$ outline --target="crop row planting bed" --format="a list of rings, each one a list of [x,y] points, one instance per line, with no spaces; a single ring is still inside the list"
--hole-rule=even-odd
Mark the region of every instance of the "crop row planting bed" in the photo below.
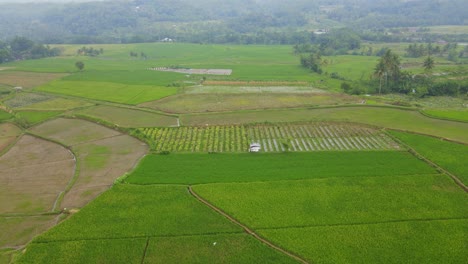
[[[332,123],[308,123],[303,124],[259,125],[246,125],[191,127],[169,128],[142,128],[138,130],[150,144],[155,151],[190,152],[243,152],[248,150],[250,142],[260,142],[262,152],[303,151],[324,151],[331,150],[335,151],[360,150],[399,150],[399,145],[381,130],[352,124]]]

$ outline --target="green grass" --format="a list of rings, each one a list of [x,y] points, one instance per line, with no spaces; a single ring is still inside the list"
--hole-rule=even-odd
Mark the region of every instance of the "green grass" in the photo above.
[[[259,233],[273,242],[304,257],[312,263],[323,264],[358,263],[386,263],[390,264],[409,263],[438,263],[442,264],[457,263],[463,263],[468,257],[467,246],[468,220],[429,221],[416,221],[362,225],[325,226],[317,227],[264,230],[260,230]]]
[[[10,119],[13,117],[10,113],[0,110],[0,121],[2,121]]]
[[[115,107],[109,106],[98,106],[90,108],[77,112],[77,113],[81,115],[89,116],[93,118],[101,119],[116,125],[123,127],[160,127],[177,126],[177,118],[172,116],[164,115],[148,112],[124,108]]]
[[[27,124],[32,125],[43,122],[44,121],[59,115],[63,112],[60,111],[21,111],[17,112],[17,117],[20,119],[24,120]]]
[[[374,151],[376,152],[322,152],[300,153],[266,154],[253,154],[249,153],[228,155],[229,154],[207,154],[151,155],[146,156],[138,166],[129,176],[126,181],[130,183],[143,184],[168,183],[185,184],[192,184],[222,182],[236,182],[269,181],[334,177],[373,176],[424,174],[435,173],[435,170],[406,152]]]
[[[74,263],[78,264],[83,263],[107,263],[111,264],[116,263],[141,263],[146,243],[146,239],[114,239],[110,240],[92,240],[66,241],[42,243],[32,243],[28,248],[25,254],[20,257],[17,263]]]
[[[390,131],[391,134],[395,136],[414,149],[419,153],[433,162],[460,178],[465,185],[468,184],[468,165],[467,161],[468,153],[468,145],[459,144],[447,141],[445,141],[435,138],[421,135],[406,133],[395,131]]]
[[[180,237],[151,238],[146,255],[144,263],[159,263],[163,264],[168,263],[237,263],[241,264],[248,263],[298,263],[285,255],[263,245],[248,234],[232,234],[230,235],[218,235],[202,236]]]
[[[377,177],[347,177],[292,181],[251,183],[224,183],[197,185],[193,187],[194,191],[241,222],[255,229],[262,229],[330,225],[357,224],[422,219],[468,218],[468,209],[465,205],[468,201],[468,197],[464,191],[454,184],[448,176],[440,175],[395,176]]]
[[[448,138],[450,139],[468,143],[468,124],[437,119],[427,117],[416,111],[382,107],[338,107],[334,108],[308,109],[253,111],[207,114],[190,114],[181,116],[181,123],[188,126],[204,125],[239,124],[265,122],[291,122],[314,121],[346,121],[367,124],[384,127],[411,131]]]
[[[146,186],[116,185],[111,190],[106,192],[69,219],[49,231],[37,239],[38,242],[46,242],[64,240],[124,238],[136,237],[159,236],[190,235],[220,233],[231,233],[238,232],[242,230],[191,197],[185,186]]]
[[[137,104],[158,99],[177,93],[177,88],[171,87],[162,87],[147,85],[129,85],[120,83],[108,82],[93,82],[61,81],[55,81],[37,88],[38,91],[42,91],[62,94],[92,99],[128,104]]]
[[[453,120],[457,121],[468,122],[468,110],[459,110],[439,109],[427,109],[422,112],[428,115],[433,117],[438,118]]]

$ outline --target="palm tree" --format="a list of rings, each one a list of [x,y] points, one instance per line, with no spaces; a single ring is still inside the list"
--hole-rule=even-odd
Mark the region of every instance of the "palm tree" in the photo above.
[[[388,77],[392,78],[393,82],[398,82],[400,75],[400,59],[398,55],[394,53],[389,49],[388,49],[380,59],[374,71],[374,76],[380,78],[380,82],[379,93],[381,92],[382,81],[382,77],[385,76],[385,84],[387,88],[388,82]]]
[[[430,56],[429,56],[424,60],[423,65],[423,66],[426,72],[430,72],[434,67],[435,66],[435,62],[433,58]]]

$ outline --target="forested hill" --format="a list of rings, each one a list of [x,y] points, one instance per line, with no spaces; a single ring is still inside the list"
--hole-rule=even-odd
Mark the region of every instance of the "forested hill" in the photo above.
[[[461,25],[468,24],[466,0],[293,0],[289,1],[277,0],[129,0],[59,3],[54,2],[44,3],[17,3],[9,4],[0,2],[0,40],[10,39],[15,36],[21,36],[48,43],[136,42],[147,41],[155,41],[167,38],[190,42],[238,43],[260,42],[271,43],[294,42],[294,33],[345,25],[353,27],[357,30],[376,30],[380,28],[440,25]]]

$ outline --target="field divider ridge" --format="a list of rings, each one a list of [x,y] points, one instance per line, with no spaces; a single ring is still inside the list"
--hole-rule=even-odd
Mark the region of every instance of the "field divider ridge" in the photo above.
[[[445,221],[449,221],[456,220],[454,221],[464,220],[468,220],[468,217],[455,217],[451,218],[432,218],[410,219],[394,220],[380,221],[372,222],[350,223],[325,224],[309,225],[303,225],[275,227],[263,227],[265,228],[260,227],[255,229],[260,230],[274,230],[295,229],[309,228],[322,227],[337,227],[354,226],[377,225],[382,224],[399,223],[418,222],[422,222]]]
[[[150,239],[150,238],[149,236],[146,240],[146,244],[143,252],[141,263],[142,264],[144,263],[146,257],[147,251],[149,245]]]
[[[188,192],[195,198],[202,203],[209,207],[229,220],[233,223],[239,226],[247,233],[251,235],[256,239],[262,243],[298,261],[301,263],[306,263],[304,264],[310,263],[298,256],[277,246],[271,242],[267,240],[255,233],[255,232],[245,225],[241,223],[220,209],[210,203],[206,200],[201,197],[196,193],[193,190],[191,186],[188,186]]]
[[[152,238],[169,238],[192,237],[210,236],[217,235],[230,235],[243,234],[239,231],[227,231],[225,232],[209,232],[205,233],[187,234],[178,234],[170,235],[172,234],[154,235],[143,235],[131,236],[109,237],[99,237],[77,238],[50,239],[36,240],[32,243],[42,244],[62,242],[81,241],[94,241],[117,240],[124,240]]]

